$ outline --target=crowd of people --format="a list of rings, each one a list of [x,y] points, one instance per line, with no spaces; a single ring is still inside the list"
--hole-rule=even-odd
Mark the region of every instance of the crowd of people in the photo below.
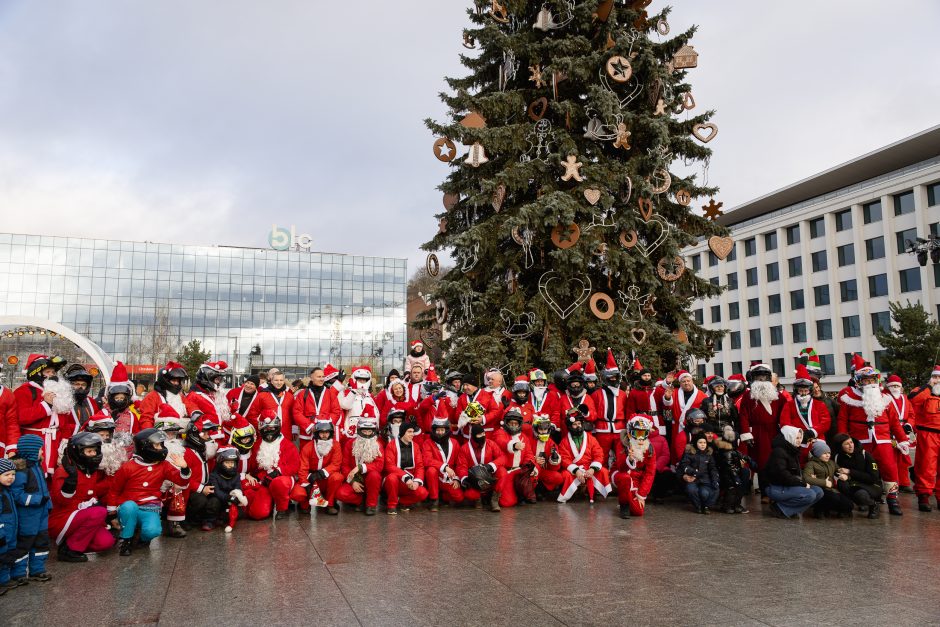
[[[93,376],[81,365],[37,353],[27,358],[25,382],[14,390],[0,388],[0,594],[31,581],[47,581],[46,559],[54,543],[59,561],[80,562],[117,544],[126,557],[161,534],[180,539],[195,528],[232,532],[240,519],[283,519],[292,513],[338,515],[341,506],[373,516],[382,502],[389,516],[424,504],[432,513],[444,505],[494,510],[540,501],[596,500],[616,493],[620,517],[643,516],[648,506],[672,494],[684,494],[696,512],[745,513],[755,482],[772,516],[791,519],[810,509],[816,517],[844,517],[859,509],[874,518],[884,502],[892,515],[902,515],[898,494],[914,485],[920,511],[930,512],[932,493],[940,509],[937,461],[940,454],[940,365],[927,383],[906,395],[899,377],[886,378],[857,355],[851,381],[833,400],[820,389],[818,363],[799,364],[791,391],[784,390],[767,364],[753,363],[745,373],[706,379],[699,388],[690,372],[679,370],[657,378],[637,361],[623,374],[609,349],[603,369],[590,359],[551,374],[534,367],[507,384],[498,368],[477,378],[451,369],[440,376],[416,341],[401,372],[392,369],[379,389],[369,366],[353,367],[349,376],[329,363],[311,370],[308,381],[289,383],[279,370],[245,377],[240,387],[224,389],[229,366],[223,361],[205,363],[192,375],[172,361],[159,370],[154,387],[141,398],[119,362],[97,399],[91,395]]]

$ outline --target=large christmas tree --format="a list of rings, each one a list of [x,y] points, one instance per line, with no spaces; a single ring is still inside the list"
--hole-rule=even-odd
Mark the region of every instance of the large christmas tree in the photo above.
[[[422,247],[429,251],[451,250],[457,265],[441,277],[433,294],[437,313],[418,320],[417,327],[444,322],[450,337],[443,342],[448,366],[473,370],[494,366],[517,373],[532,365],[555,369],[574,360],[572,349],[582,338],[602,350],[609,346],[622,355],[635,352],[645,366],[666,371],[693,356],[710,358],[718,333],[702,330],[688,310],[693,298],[714,295],[720,290],[684,267],[679,251],[702,236],[713,236],[714,250],[724,257],[730,243],[723,228],[691,210],[715,195],[718,189],[701,185],[695,174],[680,175],[670,169],[674,163],[684,164],[686,172],[706,162],[712,151],[704,145],[718,133],[708,110],[699,114],[686,77],[699,56],[689,44],[695,28],[669,38],[668,8],[653,16],[648,1],[576,0],[477,0],[468,12],[472,26],[463,32],[464,45],[475,50],[460,57],[469,75],[446,80],[453,92],[440,95],[450,110],[450,122],[426,121],[435,136],[434,154],[452,168],[441,188],[444,206],[436,236]],[[440,264],[435,253],[427,259],[432,275]]]

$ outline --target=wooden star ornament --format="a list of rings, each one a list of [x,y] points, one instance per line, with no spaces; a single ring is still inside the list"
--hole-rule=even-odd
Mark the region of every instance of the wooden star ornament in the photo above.
[[[716,221],[723,213],[721,209],[724,203],[720,202],[716,203],[712,198],[708,205],[704,205],[702,208],[704,212],[704,217],[712,221]]]

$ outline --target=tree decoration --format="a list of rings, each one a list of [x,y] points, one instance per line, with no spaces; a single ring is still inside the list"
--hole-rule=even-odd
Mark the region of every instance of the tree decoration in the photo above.
[[[554,312],[562,319],[568,318],[590,295],[592,285],[589,277],[582,275],[572,277],[565,279],[554,271],[548,271],[540,277],[538,285],[539,292],[543,299]],[[563,288],[570,299],[564,306],[556,300],[551,291],[553,283],[557,289]]]
[[[661,98],[659,98],[655,106],[654,115],[656,116],[665,115],[666,113],[665,101]]]
[[[505,50],[503,53],[503,62],[499,69],[499,75],[498,79],[499,91],[504,92],[509,82],[513,80],[517,74],[520,64],[517,60],[515,55],[512,50]]]
[[[688,190],[684,189],[678,189],[675,194],[675,198],[676,202],[686,208],[690,204],[692,199],[691,194]]]
[[[658,33],[662,36],[668,35],[670,31],[670,26],[668,22],[665,18],[660,18],[656,24],[656,29]]]
[[[497,0],[491,0],[491,8],[488,15],[495,21],[502,24],[505,24],[509,22],[509,17],[508,10]]]
[[[710,203],[702,207],[705,217],[712,221],[716,221],[723,213],[721,209],[724,203],[720,202],[716,203],[714,199],[710,199]]]
[[[661,258],[657,265],[657,274],[663,281],[670,282],[678,281],[684,273],[686,268],[684,260],[680,256]]]
[[[512,228],[512,237],[515,242],[522,246],[523,250],[525,269],[531,268],[534,263],[534,258],[531,249],[533,236],[531,229],[525,228],[521,230],[519,226]],[[575,242],[578,240],[575,237]]]
[[[554,245],[561,249],[567,249],[573,247],[578,241],[580,237],[580,227],[574,223],[564,225],[558,225],[552,230],[551,239]]]
[[[606,64],[606,70],[609,77],[617,83],[625,83],[629,81],[633,74],[632,66],[629,59],[619,55],[616,55],[609,58]]]
[[[638,206],[639,212],[644,222],[648,222],[653,214],[653,205],[651,200],[646,198],[638,198]]]
[[[677,51],[673,57],[673,66],[676,70],[696,68],[698,63],[698,54],[691,45],[685,45]]]
[[[501,184],[494,190],[491,200],[491,205],[496,212],[500,211],[506,198],[507,193],[507,189],[505,185]]]
[[[697,139],[703,143],[708,143],[717,136],[718,130],[717,124],[709,123],[698,123],[693,126],[692,135]],[[704,131],[710,131],[707,133]]]
[[[446,302],[442,299],[438,299],[435,303],[435,319],[438,324],[442,325],[446,324],[448,317],[448,307]]]
[[[474,37],[468,33],[464,33],[463,38],[463,46],[468,49],[475,49],[476,45]]]
[[[467,157],[464,161],[476,169],[490,160],[486,155],[484,148],[479,142],[475,142],[471,147]]]
[[[546,161],[550,155],[553,146],[552,142],[553,134],[550,121],[546,119],[540,119],[527,137],[529,148],[520,157],[520,162],[526,163],[533,160]]]
[[[622,316],[625,322],[638,323],[644,319],[644,309],[652,297],[650,294],[641,294],[640,288],[636,285],[632,285],[627,288],[626,292],[622,291],[618,291],[618,297],[624,305]]]
[[[607,22],[614,4],[614,0],[601,0],[592,16],[592,18],[602,23]]]
[[[604,228],[609,227],[616,227],[617,223],[614,217],[615,211],[613,208],[593,213],[591,224],[584,228],[585,232],[600,227]]]
[[[438,234],[442,234],[446,233],[447,229],[447,219],[445,218],[441,218],[438,222]]]
[[[596,351],[595,347],[590,345],[590,342],[586,339],[582,338],[578,342],[576,346],[571,348],[571,352],[576,353],[578,362],[587,362],[594,358],[592,357]]]
[[[486,127],[486,120],[479,113],[472,111],[465,116],[460,122],[461,126],[467,128],[478,129]]]
[[[619,243],[626,249],[632,249],[638,244],[638,233],[632,229],[628,231],[622,231],[619,236]]]
[[[644,328],[634,328],[630,329],[630,334],[631,338],[636,345],[641,345],[646,341],[647,334]]]
[[[553,15],[546,5],[543,5],[537,16],[532,28],[546,32],[563,28],[569,24],[574,19],[573,10],[575,4],[573,0],[566,0],[567,16],[562,22],[556,22]]]
[[[455,158],[457,153],[455,143],[448,138],[444,137],[445,138],[439,138],[435,141],[433,146],[435,155],[437,159],[443,162],[450,162]]]
[[[429,276],[433,277],[437,277],[440,272],[440,264],[437,255],[431,252],[427,257],[426,262],[426,271]]]
[[[443,205],[446,210],[449,211],[453,210],[459,202],[460,198],[459,194],[448,193],[443,194]]]
[[[536,65],[529,66],[530,76],[529,81],[535,83],[536,88],[538,89],[546,86],[547,84],[544,79],[541,67],[539,64],[534,64]]]
[[[571,181],[572,179],[578,182],[582,182],[585,180],[580,171],[580,170],[584,163],[577,161],[577,156],[569,154],[564,161],[559,163],[565,168],[565,172],[560,179],[563,181]]]
[[[584,190],[583,194],[585,198],[592,206],[596,205],[599,201],[601,197],[601,191],[597,189],[593,188],[589,188]]]
[[[534,122],[540,121],[548,111],[549,107],[549,103],[547,97],[540,97],[528,106],[527,113],[530,119]]]
[[[709,248],[720,260],[724,260],[731,252],[734,246],[734,241],[731,237],[715,236],[711,236],[708,240],[708,244]]]
[[[636,247],[641,253],[648,258],[656,250],[668,239],[670,231],[672,227],[667,221],[659,216],[653,216],[645,223],[645,228],[647,232],[656,236],[650,239],[645,236],[637,242]]]
[[[536,315],[532,312],[524,312],[516,314],[504,308],[500,310],[500,318],[505,321],[505,327],[503,331],[503,335],[514,340],[524,339],[532,335],[535,331]]]
[[[617,124],[616,139],[614,143],[614,148],[619,148],[625,150],[630,150],[631,147],[630,142],[631,133],[627,127],[626,124],[621,122]]]
[[[669,190],[672,181],[669,172],[664,168],[657,168],[647,181],[651,186],[651,191],[656,194],[660,194]]]

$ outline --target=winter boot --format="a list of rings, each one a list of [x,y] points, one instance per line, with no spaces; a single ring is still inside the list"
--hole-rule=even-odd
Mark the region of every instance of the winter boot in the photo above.
[[[877,502],[869,506],[868,513],[868,519],[874,519],[878,518],[879,514],[879,505]]]
[[[74,563],[87,562],[88,558],[84,553],[72,550],[68,548],[67,544],[64,542],[58,546],[57,559],[61,562],[70,562]]]
[[[929,495],[918,495],[918,507],[919,511],[924,512],[931,512],[932,508],[929,502]]]
[[[167,536],[173,538],[184,538],[188,535],[186,531],[179,522],[174,522],[169,523],[169,527],[167,532]]]
[[[620,518],[625,519],[629,519],[631,515],[630,513],[629,504],[621,504],[619,507],[619,512]]]
[[[324,511],[327,515],[329,515],[334,516],[339,514],[339,512],[338,508],[334,505],[326,507]]]
[[[30,582],[47,582],[51,580],[52,576],[47,572],[43,572],[35,574],[30,574],[28,578]]]
[[[397,507],[388,507],[387,510],[387,514],[390,515],[397,515],[398,511]]]
[[[501,493],[493,491],[490,506],[490,511],[495,512],[500,512],[501,510],[499,503]]]
[[[122,539],[120,545],[119,554],[122,556],[131,556],[133,549],[133,539],[130,538],[126,539]]]
[[[429,511],[434,512],[435,512],[439,511],[439,499],[433,499],[429,501],[429,508],[428,506]]]
[[[365,507],[365,515],[368,516],[374,516],[376,513],[376,508],[374,507]]]
[[[903,514],[901,509],[897,498],[890,498],[890,496],[887,500],[887,504],[890,515],[898,516],[902,516]]]

